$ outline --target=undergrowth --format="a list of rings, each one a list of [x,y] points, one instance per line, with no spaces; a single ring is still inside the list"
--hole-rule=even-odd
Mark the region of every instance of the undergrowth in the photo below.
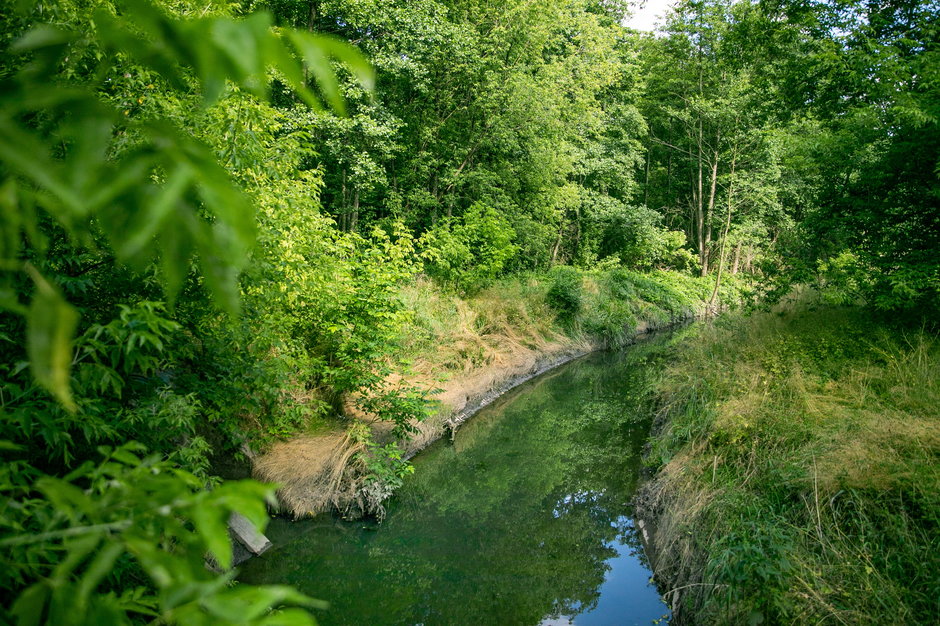
[[[508,345],[538,350],[560,340],[570,339],[589,340],[612,348],[633,340],[640,328],[658,327],[693,317],[704,312],[714,284],[712,277],[700,278],[673,271],[637,272],[625,269],[585,271],[562,265],[546,275],[519,275],[503,279],[471,295],[460,295],[425,279],[403,288],[400,293],[409,320],[402,333],[398,351],[408,364],[422,360],[446,371],[464,371],[493,364],[495,354]],[[743,299],[744,284],[729,276],[722,287],[720,301],[726,306],[734,306]]]
[[[936,623],[940,614],[940,340],[928,330],[875,318],[860,309],[805,309],[747,316],[729,315],[702,329],[700,339],[687,342],[661,385],[660,433],[653,440],[650,463],[660,470],[646,492],[660,520],[655,536],[657,575],[668,583],[667,600],[676,601],[679,620],[700,623]]]

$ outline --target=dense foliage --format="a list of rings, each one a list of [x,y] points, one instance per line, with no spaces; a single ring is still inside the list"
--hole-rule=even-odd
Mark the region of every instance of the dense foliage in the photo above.
[[[180,0],[26,3],[6,0],[0,13],[0,358],[0,499],[2,616],[53,623],[132,620],[233,621],[306,619],[302,612],[268,613],[272,605],[312,602],[288,590],[236,588],[201,566],[206,552],[224,567],[231,557],[224,522],[237,510],[263,527],[269,486],[219,482],[213,462],[336,422],[351,411],[378,413],[395,424],[389,441],[375,442],[366,428],[356,430],[377,477],[395,481],[405,471],[397,446],[425,411],[426,398],[390,374],[402,358],[401,326],[411,317],[400,291],[421,273],[449,293],[476,294],[507,275],[523,273],[546,283],[545,298],[564,332],[610,337],[637,323],[638,300],[663,315],[683,309],[691,298],[716,302],[729,275],[745,275],[764,295],[782,294],[796,281],[824,284],[830,297],[891,310],[935,310],[940,302],[939,3],[913,0],[681,0],[657,36],[623,28],[628,3],[615,0],[246,0],[235,2]],[[599,275],[598,298],[584,287],[584,271]]]

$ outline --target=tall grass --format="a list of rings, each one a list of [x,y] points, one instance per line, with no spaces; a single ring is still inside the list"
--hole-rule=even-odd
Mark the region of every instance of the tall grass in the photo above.
[[[749,316],[728,316],[703,329],[699,340],[689,342],[661,385],[661,431],[654,439],[650,461],[660,471],[646,491],[661,520],[654,537],[658,573],[675,590],[679,620],[700,623],[936,623],[940,618],[940,343],[930,332],[875,319],[863,311],[847,309],[797,310]]]
[[[547,275],[514,276],[498,282],[472,295],[459,295],[425,278],[402,288],[400,295],[410,316],[401,334],[399,355],[409,362],[420,361],[444,371],[463,371],[498,363],[500,353],[518,347],[539,350],[554,342],[569,340],[591,341],[608,346],[618,346],[632,340],[640,329],[659,327],[703,313],[713,285],[711,278],[699,278],[672,271],[657,271],[645,274],[623,269],[590,272],[568,267],[559,267]],[[721,301],[726,305],[733,305],[742,299],[742,286],[731,277],[723,288]]]

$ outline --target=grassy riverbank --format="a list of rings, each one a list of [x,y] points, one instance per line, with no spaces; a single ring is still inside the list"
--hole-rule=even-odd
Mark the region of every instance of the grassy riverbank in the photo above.
[[[406,441],[394,441],[395,424],[381,413],[371,414],[347,400],[346,413],[283,442],[276,443],[254,461],[255,473],[264,480],[282,485],[278,496],[293,516],[314,514],[330,508],[381,514],[381,500],[393,491],[407,467],[401,459],[442,435],[451,417],[547,367],[603,346],[623,345],[645,331],[706,312],[714,285],[713,280],[670,271],[639,273],[620,268],[588,272],[561,266],[549,274],[509,277],[471,294],[458,294],[423,278],[399,291],[403,306],[397,348],[389,358],[389,387],[416,390],[429,400],[424,421],[410,423],[413,431]],[[742,298],[742,282],[731,276],[724,284],[715,305],[728,306]]]
[[[550,274],[533,274],[510,277],[469,295],[444,290],[429,280],[420,280],[400,290],[409,321],[402,328],[399,352],[410,362],[428,362],[437,370],[455,372],[497,364],[504,345],[521,346],[538,349],[562,338],[586,340],[614,347],[632,340],[637,332],[701,314],[705,311],[714,285],[714,277],[701,278],[674,271],[658,271],[643,273],[623,269],[580,271],[570,267],[560,267]],[[741,301],[742,282],[726,279],[715,302],[726,306]]]
[[[858,309],[824,309],[725,317],[701,329],[701,339],[686,344],[661,385],[662,409],[649,461],[659,472],[644,494],[659,523],[654,533],[657,573],[684,623],[929,623],[940,618],[940,356],[940,342],[931,331],[877,319]]]

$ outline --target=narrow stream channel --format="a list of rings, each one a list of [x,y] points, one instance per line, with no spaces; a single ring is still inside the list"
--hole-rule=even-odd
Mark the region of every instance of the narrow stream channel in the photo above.
[[[414,459],[416,470],[389,505],[387,519],[380,525],[370,521],[344,522],[328,515],[301,522],[274,520],[267,533],[276,547],[243,565],[240,581],[290,585],[330,603],[330,609],[316,614],[321,624],[600,625],[652,624],[670,613],[649,581],[651,575],[634,524],[630,502],[639,481],[641,451],[651,424],[650,389],[676,333],[660,335],[620,351],[594,354],[569,363],[519,387],[486,408],[459,429],[454,442],[439,441]]]

